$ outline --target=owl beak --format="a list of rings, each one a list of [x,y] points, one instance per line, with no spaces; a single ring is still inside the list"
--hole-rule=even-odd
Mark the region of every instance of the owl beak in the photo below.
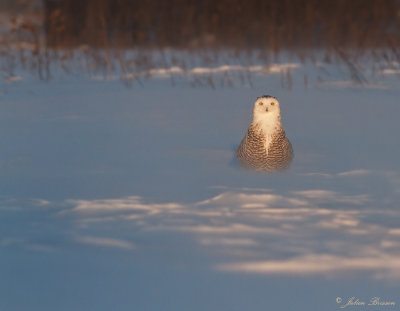
[[[268,106],[266,109],[266,112],[268,112]]]

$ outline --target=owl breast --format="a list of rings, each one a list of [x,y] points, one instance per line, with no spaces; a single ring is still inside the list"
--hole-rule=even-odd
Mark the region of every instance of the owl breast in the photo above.
[[[293,150],[290,142],[287,138],[282,126],[277,127],[268,138],[268,144],[267,141],[267,136],[255,126],[251,125],[237,150],[236,154],[239,162],[243,167],[259,171],[276,171],[288,168],[294,156]]]

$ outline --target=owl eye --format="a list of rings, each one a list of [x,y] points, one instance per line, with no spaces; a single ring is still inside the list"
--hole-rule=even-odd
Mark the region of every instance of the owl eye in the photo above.
[[[276,104],[273,102],[271,102],[272,107],[274,105]]]
[[[263,102],[259,102],[260,107],[262,104],[263,106]]]

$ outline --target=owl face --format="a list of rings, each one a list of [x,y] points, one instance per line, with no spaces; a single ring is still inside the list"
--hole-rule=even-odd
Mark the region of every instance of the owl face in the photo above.
[[[255,101],[254,108],[254,115],[262,116],[265,115],[279,115],[280,113],[279,101],[274,97],[266,97],[262,96],[264,97],[260,97]]]

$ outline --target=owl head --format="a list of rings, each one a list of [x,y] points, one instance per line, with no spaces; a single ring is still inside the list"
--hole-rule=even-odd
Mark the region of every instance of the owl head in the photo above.
[[[258,97],[255,102],[254,104],[253,115],[254,119],[276,119],[280,120],[280,107],[279,102],[276,97],[271,96],[267,95],[263,95],[265,96]]]

